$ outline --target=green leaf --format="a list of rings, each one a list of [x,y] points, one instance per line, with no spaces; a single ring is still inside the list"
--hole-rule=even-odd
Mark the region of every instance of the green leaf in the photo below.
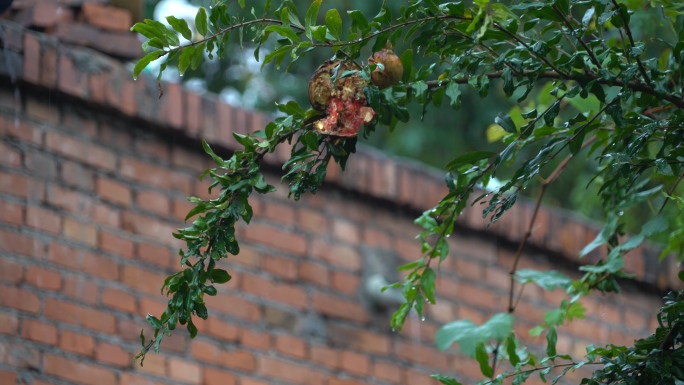
[[[592,242],[584,247],[580,252],[579,256],[583,257],[598,247],[606,243],[610,237],[615,231],[617,229],[618,217],[612,214],[608,219],[600,233],[597,236]]]
[[[280,25],[272,25],[265,28],[265,32],[275,32],[288,39],[294,44],[298,44],[301,40],[294,31],[287,27]]]
[[[192,33],[185,19],[180,19],[173,16],[167,16],[166,19],[170,26],[176,31],[180,33],[187,40],[192,41]]]
[[[227,271],[220,269],[213,269],[209,274],[209,278],[211,282],[220,284],[225,283],[231,280],[232,277],[231,277]]]
[[[194,339],[197,335],[198,331],[197,327],[193,323],[191,318],[188,318],[188,320],[187,329],[190,335],[191,339]]]
[[[148,323],[149,324],[156,329],[162,329],[163,327],[163,325],[161,321],[157,318],[150,314],[149,313],[146,317],[146,319]]]
[[[403,70],[402,81],[405,83],[409,83],[413,65],[413,49],[406,49],[402,54],[400,58],[404,71]]]
[[[557,352],[556,350],[557,338],[557,334],[555,326],[551,326],[548,332],[546,337],[547,341],[547,346],[546,351],[547,355],[551,357],[556,356]]]
[[[478,341],[476,347],[476,359],[480,366],[481,373],[487,378],[491,378],[493,374],[493,370],[490,365],[488,361],[489,361],[489,357],[487,353],[485,345],[482,341]]]
[[[133,75],[134,79],[137,79],[142,70],[148,66],[151,62],[159,58],[163,53],[163,51],[154,51],[147,54],[137,62],[135,66],[133,71]]]
[[[312,3],[307,12],[305,16],[305,25],[306,35],[310,40],[312,37],[311,28],[317,24],[317,19],[321,4],[323,0],[316,0],[312,2]]]
[[[325,17],[327,29],[330,33],[335,39],[340,40],[342,28],[342,21],[339,12],[335,9],[331,9],[327,11]]]
[[[520,361],[520,359],[516,351],[516,343],[515,334],[510,332],[506,341],[506,351],[509,357],[512,366],[515,367]]]
[[[195,47],[191,46],[187,46],[182,49],[179,59],[178,66],[179,74],[182,76],[190,65],[195,53]]]
[[[680,271],[678,274],[678,279],[679,277],[680,281],[683,281],[684,283],[684,271]]]
[[[561,273],[554,270],[542,272],[530,269],[521,269],[516,272],[515,276],[516,280],[522,283],[534,283],[545,290],[551,291],[559,287],[566,290],[572,285],[572,279]]]
[[[503,113],[499,113],[495,119],[495,123],[501,126],[506,132],[513,133],[517,133],[518,131],[510,115]]]
[[[225,167],[226,163],[226,161],[214,153],[209,144],[204,140],[203,139],[202,144],[203,148],[206,153],[211,156],[214,161],[217,165],[221,167]]]
[[[421,288],[427,300],[432,304],[436,304],[435,297],[435,282],[436,274],[432,268],[428,267],[424,272],[421,277],[420,282]]]
[[[508,335],[512,329],[514,317],[507,313],[497,313],[481,326],[477,326],[471,321],[466,319],[453,322],[445,325],[436,332],[435,339],[435,343],[440,350],[446,350],[455,342],[459,343],[459,347],[463,352],[471,357],[475,355],[475,349],[478,341],[488,341],[492,339],[499,341],[503,341]]]
[[[195,26],[197,30],[203,37],[207,35],[208,32],[207,17],[206,9],[204,7],[200,7],[196,15],[195,20]]]
[[[451,377],[449,377],[439,374],[432,374],[431,377],[437,380],[443,384],[444,385],[462,385],[460,382],[455,379]]]
[[[460,109],[461,101],[461,92],[459,84],[455,82],[450,82],[446,89],[446,95],[450,98],[451,102],[450,103],[452,107],[456,110]]]
[[[448,171],[452,171],[464,165],[470,165],[475,163],[481,160],[490,158],[498,154],[497,153],[485,151],[476,151],[472,152],[469,152],[459,156],[451,161],[445,166]]]

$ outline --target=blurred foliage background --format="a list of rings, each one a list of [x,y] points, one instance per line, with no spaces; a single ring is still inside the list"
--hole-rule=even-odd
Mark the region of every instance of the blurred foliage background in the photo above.
[[[504,97],[500,82],[492,81],[488,97],[481,99],[478,93],[466,86],[462,87],[463,96],[460,110],[454,111],[447,102],[438,107],[413,105],[409,106],[412,118],[407,124],[399,123],[393,134],[381,126],[368,138],[360,138],[361,142],[381,149],[391,154],[412,158],[436,167],[441,168],[458,154],[478,150],[500,152],[504,145],[500,140],[491,141],[497,130],[493,125],[495,116],[501,112],[509,112],[513,118],[527,108],[514,105]],[[230,40],[229,54],[219,60],[207,60],[195,71],[188,70],[182,78],[169,69],[165,74],[166,80],[179,81],[192,89],[218,94],[224,101],[236,106],[270,112],[276,112],[275,103],[295,100],[303,105],[308,105],[307,90],[308,80],[317,67],[333,55],[329,50],[314,50],[299,60],[286,72],[271,65],[261,68],[261,63],[256,60],[251,49],[251,42],[245,41],[241,48],[238,33],[233,33]],[[592,156],[583,161],[581,157],[570,163],[568,170],[549,188],[544,198],[545,203],[568,209],[587,217],[602,218],[602,209],[596,185],[590,183],[600,165]],[[635,39],[645,41],[649,57],[666,52],[666,43],[676,38],[676,29],[649,0],[621,0],[632,10],[638,9],[648,11],[635,14],[630,23]],[[165,22],[164,17],[170,15],[185,18],[191,26],[198,6],[210,7],[212,0],[146,0],[146,18],[153,18]],[[325,0],[319,16],[334,6],[343,16],[350,10],[359,10],[368,16],[377,14],[383,2],[362,0]],[[253,19],[252,10],[264,9],[265,0],[245,0],[246,7],[242,10],[236,1],[228,1],[230,13],[246,20]],[[432,58],[414,54],[415,67],[428,66],[435,62]],[[311,0],[295,0],[302,20]],[[636,212],[628,216],[634,218],[634,228],[628,224],[627,230],[638,230],[642,224],[638,218],[645,217]],[[541,104],[549,89],[540,88],[532,99]],[[405,1],[386,1],[390,8],[397,13]],[[522,192],[527,196],[536,197],[539,184]],[[400,55],[407,48],[400,40],[394,50]],[[590,109],[592,105],[575,106],[579,112]],[[519,163],[529,158],[530,154],[520,154]],[[652,207],[639,207],[634,210],[653,211]],[[268,46],[261,48],[261,57],[268,53]],[[496,176],[501,180],[507,180],[505,172]],[[605,39],[622,39],[619,35],[605,37]],[[275,0],[271,9],[275,9],[279,2]],[[579,20],[582,14],[573,16]]]

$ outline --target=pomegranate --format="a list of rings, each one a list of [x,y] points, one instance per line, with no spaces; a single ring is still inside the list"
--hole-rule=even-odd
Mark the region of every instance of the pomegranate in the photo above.
[[[327,61],[316,70],[309,83],[309,99],[313,109],[326,111],[326,117],[315,122],[313,127],[321,134],[344,137],[351,137],[356,136],[363,125],[371,123],[375,116],[374,110],[367,106],[367,101],[362,89],[368,84],[357,74],[340,78],[343,73],[351,68],[351,63],[339,61]],[[333,87],[332,72],[339,65],[337,82]]]
[[[379,88],[383,89],[396,84],[400,81],[403,75],[404,69],[401,61],[392,49],[390,44],[388,41],[386,47],[375,53],[368,59],[368,64],[382,64],[384,67],[384,71],[377,67],[371,74],[371,82]]]

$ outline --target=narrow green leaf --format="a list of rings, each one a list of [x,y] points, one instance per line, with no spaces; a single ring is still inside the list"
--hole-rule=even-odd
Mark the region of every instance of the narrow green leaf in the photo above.
[[[185,19],[180,19],[173,16],[167,16],[166,19],[170,26],[176,31],[180,33],[187,40],[192,41],[192,33]]]
[[[188,320],[187,329],[190,335],[191,339],[193,339],[197,336],[198,330],[196,326],[193,323],[191,318],[188,318]]]
[[[513,333],[509,333],[509,335],[506,341],[506,350],[510,361],[512,366],[515,367],[520,361],[520,359],[516,351],[516,345],[515,334]]]
[[[581,257],[585,256],[596,248],[607,242],[609,237],[614,233],[617,228],[618,218],[617,216],[613,215],[608,220],[601,231],[593,241],[582,249],[579,255]]]
[[[432,268],[428,267],[424,272],[421,277],[420,282],[421,288],[427,300],[432,304],[436,304],[435,297],[435,282],[436,274]]]
[[[493,152],[483,151],[476,151],[472,152],[469,152],[459,156],[451,161],[445,166],[448,171],[452,171],[460,167],[460,166],[473,164],[481,160],[490,158],[498,154]]]
[[[312,2],[312,3],[307,12],[305,16],[305,25],[306,35],[310,40],[312,37],[311,28],[317,24],[317,19],[321,4],[323,0],[316,0]]]
[[[341,17],[339,13],[336,9],[330,9],[326,14],[325,18],[326,22],[327,29],[330,33],[335,39],[340,40],[342,28],[342,22]]]
[[[516,271],[515,277],[518,282],[525,283],[534,283],[545,290],[551,291],[559,287],[565,290],[572,285],[572,279],[561,273],[555,270],[545,271],[538,271],[531,269],[521,269]]]
[[[265,32],[275,32],[288,39],[294,44],[298,44],[301,40],[297,34],[292,30],[288,27],[280,25],[272,25],[265,28]]]
[[[202,143],[203,148],[206,153],[211,156],[214,161],[217,165],[221,167],[225,167],[226,161],[214,153],[214,152],[209,145],[204,139]]]
[[[163,325],[161,321],[157,318],[150,314],[149,313],[146,317],[146,319],[148,323],[149,324],[156,329],[162,329],[163,327]]]
[[[178,66],[179,74],[182,76],[190,65],[195,52],[195,47],[191,46],[187,46],[182,49],[179,59]]]
[[[557,334],[555,326],[551,326],[548,332],[546,337],[547,341],[547,346],[546,351],[547,355],[551,357],[556,356],[557,352],[556,349],[557,338]]]
[[[151,62],[159,58],[163,53],[163,51],[154,51],[147,54],[137,62],[135,66],[133,71],[133,75],[134,79],[137,79],[142,70],[148,66]]]
[[[203,37],[207,35],[208,32],[207,17],[206,9],[204,7],[200,7],[196,15],[195,20],[195,26],[197,30]]]
[[[404,71],[403,70],[402,80],[405,84],[409,82],[413,66],[413,53],[412,49],[406,49],[402,54],[400,58]]]
[[[445,376],[440,374],[432,374],[431,377],[437,380],[444,385],[462,385],[460,382],[455,379],[454,378]]]
[[[485,345],[482,341],[478,341],[476,348],[476,359],[480,366],[481,373],[487,378],[491,378],[493,374],[493,370],[489,363],[489,357],[487,353]]]

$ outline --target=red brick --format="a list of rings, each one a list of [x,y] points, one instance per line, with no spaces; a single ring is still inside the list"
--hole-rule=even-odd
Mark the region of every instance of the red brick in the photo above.
[[[185,111],[185,107],[183,104],[181,84],[175,83],[166,83],[164,86],[164,97],[160,100],[160,104],[157,115],[157,120],[176,129],[184,129],[183,122],[183,116]]]
[[[325,346],[311,346],[311,359],[313,362],[321,364],[333,369],[336,369],[340,367],[340,354],[338,351]]]
[[[327,268],[319,264],[314,263],[310,262],[301,262],[299,270],[299,276],[302,281],[310,282],[324,287],[330,285],[330,273]]]
[[[366,311],[358,302],[345,300],[325,294],[319,293],[315,293],[312,302],[314,309],[321,314],[332,317],[340,318],[363,323],[367,322],[369,317]]]
[[[22,197],[27,197],[29,188],[29,182],[28,178],[23,175],[8,173],[0,171],[0,192]]]
[[[167,377],[167,359],[160,355],[151,352],[146,355],[144,361],[143,366],[139,366],[139,360],[134,366],[135,370],[141,372],[150,374],[161,377]]]
[[[110,179],[99,177],[96,181],[96,191],[99,197],[105,200],[111,201],[111,202],[125,206],[129,206],[132,200],[130,188],[124,184]]]
[[[135,290],[145,293],[155,295],[159,295],[162,284],[166,278],[166,274],[161,274],[149,270],[127,265],[123,267],[122,274],[122,282]]]
[[[92,356],[95,350],[95,342],[93,338],[88,335],[67,330],[63,330],[60,334],[59,343],[60,349],[77,354],[88,356]]]
[[[345,294],[352,296],[357,293],[360,285],[360,279],[358,275],[350,274],[345,272],[333,271],[332,274],[332,285],[334,289]]]
[[[132,355],[120,346],[107,343],[99,343],[95,351],[95,357],[98,362],[100,362],[122,368],[127,368],[133,366],[133,360]]]
[[[100,249],[104,251],[108,252],[131,259],[133,258],[134,252],[134,243],[131,241],[122,237],[116,235],[107,231],[102,230],[99,234],[99,240],[98,244]]]
[[[287,225],[291,225],[295,224],[295,209],[288,205],[274,202],[269,200],[264,200],[263,208],[258,214],[262,217],[266,218],[272,221]]]
[[[359,229],[357,225],[351,222],[341,219],[335,219],[332,223],[332,231],[335,238],[341,241],[354,245],[358,244],[360,242],[361,234],[359,233]]]
[[[57,345],[57,330],[55,326],[39,321],[24,319],[22,322],[22,338],[46,344],[53,345]]]
[[[61,231],[61,217],[51,211],[35,206],[28,206],[26,209],[26,222],[27,226],[53,234],[59,234]]]
[[[7,370],[0,370],[0,385],[18,385],[17,378],[17,373]]]
[[[158,382],[145,377],[135,375],[130,373],[122,372],[120,375],[120,385],[166,385],[166,382]],[[145,364],[147,364],[147,357],[145,360]],[[139,367],[139,365],[137,364],[134,366]]]
[[[116,167],[116,154],[112,151],[94,143],[88,143],[62,134],[55,131],[48,131],[46,134],[46,144],[47,148],[67,157],[81,161],[94,167],[99,169],[103,169],[113,171]]]
[[[342,351],[340,355],[341,368],[346,371],[350,373],[365,376],[369,375],[370,369],[370,361],[367,355],[357,353],[349,351]]]
[[[31,292],[13,287],[11,287],[0,285],[0,306],[8,307],[30,313],[37,313],[40,309],[40,301],[36,295]]]
[[[194,384],[199,384],[201,380],[201,370],[200,366],[195,363],[188,362],[188,361],[176,358],[171,358],[168,362],[169,373],[172,378],[182,382]]]
[[[203,165],[206,159],[206,155],[200,153],[201,149],[199,145],[195,146],[190,150],[174,144],[171,149],[171,164],[177,169],[182,168],[190,170],[195,173],[201,173],[207,168]],[[185,104],[186,113],[190,110],[189,105]],[[186,90],[185,90],[186,95],[192,93]]]
[[[50,184],[47,191],[47,198],[49,203],[56,208],[67,210],[80,217],[89,217],[92,213],[94,202],[92,197],[70,189],[66,189],[56,185]]]
[[[136,254],[137,258],[145,262],[151,263],[158,266],[165,267],[170,266],[176,269],[179,265],[179,257],[172,255],[168,248],[169,247],[162,247],[146,243],[138,243]]]
[[[372,375],[376,378],[397,384],[403,383],[403,368],[393,363],[388,361],[384,361],[376,360],[372,367]]]
[[[26,275],[25,278],[26,282],[41,289],[48,290],[59,290],[61,286],[61,277],[59,272],[42,268],[37,266],[29,266],[26,271]]]
[[[136,308],[136,300],[134,296],[123,291],[117,289],[111,288],[105,288],[102,293],[101,299],[102,305],[111,308],[123,311],[129,313],[134,313]]]
[[[242,377],[241,379],[240,377],[240,385],[269,385],[269,382],[251,378],[246,377]]]
[[[289,253],[297,255],[305,255],[307,247],[307,242],[305,238],[298,234],[288,232],[272,226],[253,223],[246,227],[244,236],[247,240]]]
[[[185,113],[183,114],[184,124],[187,133],[190,137],[197,138],[203,125],[202,122],[203,118],[202,107],[202,97],[195,92],[188,90],[184,90],[183,95],[183,103],[186,107]]]
[[[191,349],[192,356],[196,359],[201,361],[213,363],[247,372],[251,372],[255,370],[256,366],[256,361],[254,355],[249,352],[241,350],[232,350],[228,351],[221,348],[216,344],[200,340],[192,342]]]
[[[69,54],[63,53],[59,55],[59,63],[58,67],[59,71],[58,82],[58,87],[60,91],[73,96],[81,98],[87,98],[89,89],[88,82],[89,77],[81,73],[74,65],[73,60]]]
[[[298,211],[298,215],[297,224],[305,231],[317,234],[326,235],[329,233],[328,226],[328,218],[324,215],[319,212],[312,210],[304,208],[300,208]]]
[[[93,384],[104,385],[117,385],[117,379],[115,373],[109,370],[93,365],[80,362],[76,362],[60,356],[51,354],[46,354],[44,358],[44,364],[43,368],[46,374],[51,375],[77,383],[87,385]]]
[[[90,2],[86,2],[82,4],[81,9],[84,19],[88,23],[103,29],[122,32],[128,32],[132,23],[130,11],[126,9]]]
[[[236,296],[225,293],[221,293],[220,295],[214,296],[205,296],[204,300],[210,312],[215,311],[220,312],[253,322],[258,321],[261,317],[261,313],[259,307],[253,303],[250,302]]]
[[[145,211],[149,211],[164,216],[169,216],[170,211],[170,204],[169,199],[165,196],[161,194],[155,192],[149,191],[141,191],[136,193],[136,203],[139,208]]]
[[[112,315],[102,311],[96,310],[71,303],[50,298],[45,299],[45,307],[44,312],[45,316],[58,321],[76,325],[110,334],[115,332],[115,319]]]
[[[14,261],[7,258],[0,258],[0,281],[4,281],[12,283],[17,283],[21,282],[24,276],[24,270],[23,266],[19,263]]]
[[[0,250],[4,250],[8,252],[24,256],[41,257],[43,256],[44,250],[43,244],[39,239],[32,238],[19,234],[0,230]]]
[[[237,341],[239,334],[239,329],[233,324],[226,323],[214,317],[209,317],[207,321],[207,332],[211,335],[220,339],[227,341]]]
[[[34,84],[39,83],[40,77],[40,65],[41,61],[40,54],[41,50],[40,43],[35,35],[27,33],[24,36],[24,49],[23,72],[23,78],[27,81]]]
[[[328,381],[328,385],[363,385],[367,384],[366,382],[351,378],[345,378],[333,377]]]
[[[164,312],[167,306],[167,302],[149,298],[143,297],[138,300],[139,305],[138,308],[138,314],[143,318],[147,316],[147,314],[153,314],[158,316]]]
[[[236,385],[236,381],[235,376],[232,372],[224,371],[207,367],[205,366],[203,375],[204,379],[204,385]],[[241,385],[245,385],[242,382]]]
[[[85,223],[68,218],[64,219],[62,235],[73,240],[93,247],[97,245],[97,229],[91,224]]]
[[[288,284],[281,284],[275,283],[270,280],[253,275],[244,274],[243,277],[241,288],[247,292],[260,296],[272,301],[281,302],[295,307],[302,308],[307,307],[307,297],[305,292],[300,288],[296,286]]]
[[[273,275],[293,281],[297,278],[298,274],[297,262],[291,259],[281,257],[277,257],[270,255],[265,255],[262,261],[262,268]]]
[[[253,331],[249,329],[242,329],[240,335],[240,344],[245,346],[259,349],[266,350],[270,348],[270,335],[265,332],[259,332]]]
[[[419,241],[408,237],[403,237],[399,236],[394,238],[394,249],[395,253],[405,261],[413,261],[418,259],[423,256],[421,249],[421,245]]]
[[[388,336],[354,328],[337,326],[331,326],[329,329],[329,334],[332,341],[343,346],[350,346],[356,348],[361,351],[387,355],[390,351],[390,340]]]
[[[387,232],[367,227],[363,232],[363,240],[364,246],[370,247],[374,247],[384,249],[392,249],[392,242],[390,237]]]
[[[299,338],[294,337],[285,335],[276,336],[275,341],[275,348],[280,352],[286,355],[292,356],[296,358],[305,359],[307,356],[307,345],[305,341]]]
[[[67,296],[87,304],[96,304],[99,290],[97,285],[79,276],[74,276],[64,275],[64,282],[63,293]]]
[[[431,348],[415,343],[408,343],[397,339],[394,344],[394,352],[396,356],[406,361],[418,363],[428,367],[432,367],[442,370],[449,370],[448,355]]]
[[[0,143],[0,163],[16,168],[20,168],[22,161],[21,153],[13,148],[4,143]]]
[[[102,204],[97,204],[93,205],[92,220],[96,223],[105,225],[113,227],[121,227],[121,222],[120,213],[118,209]]]
[[[96,255],[81,249],[77,249],[56,243],[51,243],[48,250],[48,260],[76,271],[82,272],[100,278],[113,281],[118,279],[118,267],[117,263],[107,258]]]
[[[149,185],[157,186],[168,192],[179,192],[185,195],[191,195],[192,178],[179,173],[173,172],[166,168],[132,158],[121,158],[120,175],[126,178]]]
[[[122,213],[122,228],[126,231],[145,236],[163,243],[169,243],[175,239],[171,236],[178,228],[147,216],[128,211]]]
[[[259,373],[266,377],[298,385],[319,385],[323,383],[326,377],[324,373],[320,371],[311,369],[306,366],[298,364],[294,364],[286,361],[270,357],[263,356],[259,358]]]
[[[19,320],[16,315],[12,314],[0,313],[0,334],[5,334],[14,335],[18,333],[19,324]]]
[[[312,255],[317,258],[321,259],[331,264],[354,271],[360,270],[361,266],[361,256],[355,249],[350,247],[335,244],[315,239],[312,244]]]

